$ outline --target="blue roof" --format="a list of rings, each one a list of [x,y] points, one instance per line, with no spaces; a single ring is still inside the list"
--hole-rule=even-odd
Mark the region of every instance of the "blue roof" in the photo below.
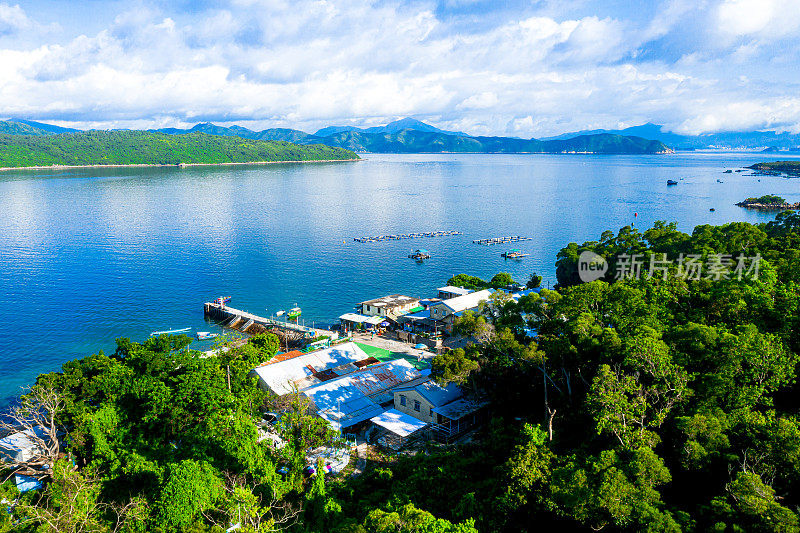
[[[15,481],[17,488],[20,492],[25,492],[31,490],[37,490],[43,487],[43,485],[41,481],[33,477],[25,475],[17,474],[15,476]]]
[[[434,406],[443,406],[463,396],[463,392],[459,386],[454,383],[449,383],[445,388],[434,381],[430,380],[412,387],[400,388],[394,389],[397,391],[404,391],[413,390],[417,392],[429,401]]]
[[[415,319],[430,318],[430,310],[424,310],[419,312],[411,314],[404,315],[405,318],[413,318]]]

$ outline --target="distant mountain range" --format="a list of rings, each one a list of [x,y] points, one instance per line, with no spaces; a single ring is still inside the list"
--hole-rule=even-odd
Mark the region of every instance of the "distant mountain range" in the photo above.
[[[438,153],[447,152],[470,153],[574,153],[583,152],[615,154],[665,153],[671,151],[662,143],[639,137],[609,134],[587,135],[578,135],[568,139],[543,140],[502,137],[490,137],[470,136],[462,132],[445,131],[411,118],[405,118],[380,127],[360,128],[349,126],[334,126],[323,128],[312,134],[293,129],[277,128],[255,131],[237,126],[225,127],[207,123],[198,124],[189,129],[166,128],[154,131],[171,134],[202,132],[214,135],[233,136],[261,140],[280,140],[303,144],[322,144],[349,149],[358,152],[389,153]]]
[[[445,131],[411,118],[405,118],[380,127],[360,128],[349,126],[334,126],[323,128],[312,134],[293,129],[277,128],[255,131],[239,126],[220,126],[210,123],[200,123],[189,129],[167,128],[149,131],[170,134],[202,133],[221,136],[235,136],[253,140],[279,140],[305,145],[319,144],[361,152],[386,153],[441,153],[446,152],[469,153],[591,153],[614,154],[651,154],[666,153],[671,150],[664,142],[647,138],[643,136],[610,132],[594,132],[541,140],[503,137],[470,136],[462,132]],[[14,119],[0,122],[0,133],[19,135],[46,135],[75,132],[76,130],[25,120]]]
[[[692,136],[663,131],[663,126],[650,123],[617,130],[607,130],[603,129],[578,131],[542,139],[547,140],[569,139],[579,135],[611,134],[627,136],[637,136],[659,141],[676,150],[697,149],[762,149],[767,148],[771,151],[788,150],[797,150],[800,145],[800,135],[770,131],[749,131],[729,132],[705,134]]]

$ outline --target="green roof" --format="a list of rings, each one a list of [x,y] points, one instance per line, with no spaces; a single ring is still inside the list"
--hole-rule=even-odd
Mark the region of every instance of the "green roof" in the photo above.
[[[410,354],[402,352],[396,352],[389,350],[365,344],[356,341],[355,344],[370,356],[382,362],[394,360],[401,358],[407,361],[418,370],[430,368],[430,364],[426,361],[418,361],[416,357]]]

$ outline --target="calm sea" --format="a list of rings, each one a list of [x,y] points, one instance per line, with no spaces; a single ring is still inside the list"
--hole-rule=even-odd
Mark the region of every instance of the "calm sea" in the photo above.
[[[300,304],[306,324],[330,324],[360,301],[393,293],[429,297],[454,274],[463,272],[487,277],[504,270],[524,281],[535,270],[553,284],[555,253],[569,242],[596,239],[602,231],[633,223],[643,229],[660,219],[675,221],[684,232],[699,224],[767,220],[773,217],[735,207],[734,203],[746,197],[772,193],[800,201],[799,182],[783,178],[721,173],[728,168],[736,169],[772,157],[755,153],[695,153],[655,156],[514,155],[367,155],[364,162],[221,168],[19,171],[0,173],[0,294],[3,310],[0,326],[0,404],[17,394],[40,373],[59,369],[63,362],[102,350],[113,351],[117,336],[143,341],[151,331],[191,326],[195,330],[218,330],[204,321],[202,303],[221,295],[232,295],[232,306],[267,315]],[[366,244],[354,243],[352,237],[456,229],[464,235]],[[532,236],[532,241],[510,246],[479,246],[472,239],[507,235]],[[519,248],[532,255],[521,261],[505,261],[499,254],[508,248]],[[426,248],[434,257],[421,265],[406,257],[413,248]],[[666,179],[680,180],[678,186],[666,187]]]

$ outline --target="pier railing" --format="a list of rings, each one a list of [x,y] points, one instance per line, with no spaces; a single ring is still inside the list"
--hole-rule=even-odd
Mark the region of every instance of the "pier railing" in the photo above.
[[[338,338],[338,333],[327,330],[309,327],[292,322],[276,320],[271,318],[263,317],[241,310],[211,302],[204,303],[204,312],[206,316],[225,325],[232,325],[240,320],[246,320],[247,326],[257,323],[264,326],[275,327],[286,330],[301,333],[307,337],[329,336],[333,339]]]

